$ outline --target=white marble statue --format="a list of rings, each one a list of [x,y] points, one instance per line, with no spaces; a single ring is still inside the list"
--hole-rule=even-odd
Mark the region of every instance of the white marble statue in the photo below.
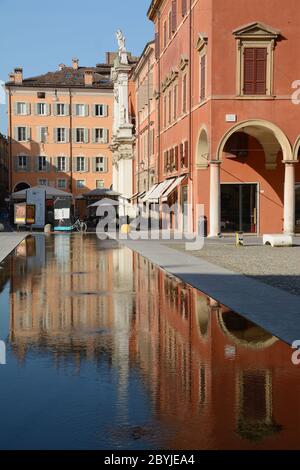
[[[128,57],[126,47],[126,40],[123,34],[119,28],[116,33],[117,41],[118,41],[119,55],[120,63],[123,64],[128,64]]]
[[[126,41],[124,36],[120,29],[118,29],[116,35],[118,41],[119,51],[120,52],[126,52],[126,48],[125,43]]]

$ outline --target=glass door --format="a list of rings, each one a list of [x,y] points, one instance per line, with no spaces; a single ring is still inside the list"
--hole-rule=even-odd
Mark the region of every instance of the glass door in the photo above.
[[[247,233],[257,233],[257,184],[221,184],[221,231],[224,233],[230,233],[240,231]]]
[[[300,184],[298,183],[295,188],[295,195],[296,201],[295,199],[296,207],[296,214],[295,221],[296,225],[295,230],[296,233],[300,233]]]

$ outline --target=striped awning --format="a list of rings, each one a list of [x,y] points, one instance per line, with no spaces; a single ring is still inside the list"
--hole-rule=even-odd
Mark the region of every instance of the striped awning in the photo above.
[[[162,196],[162,201],[165,202],[170,194],[179,186],[186,176],[186,174],[175,179],[171,185],[166,189]]]
[[[158,185],[150,195],[149,198],[149,202],[156,203],[158,203],[160,198],[165,191],[169,188],[175,180],[175,178],[171,178],[166,180],[165,180],[162,182],[158,184]]]

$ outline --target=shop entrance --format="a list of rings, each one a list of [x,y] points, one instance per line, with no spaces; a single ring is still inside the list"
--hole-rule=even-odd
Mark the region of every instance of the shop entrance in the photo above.
[[[240,231],[247,233],[257,233],[258,229],[257,224],[258,194],[258,184],[221,184],[221,229],[223,233],[230,233]]]

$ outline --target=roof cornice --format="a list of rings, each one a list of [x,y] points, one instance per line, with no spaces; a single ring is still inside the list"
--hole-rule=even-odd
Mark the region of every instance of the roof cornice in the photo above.
[[[157,9],[160,7],[164,0],[152,0],[152,1],[147,13],[148,18],[152,21],[154,20],[157,12]]]

